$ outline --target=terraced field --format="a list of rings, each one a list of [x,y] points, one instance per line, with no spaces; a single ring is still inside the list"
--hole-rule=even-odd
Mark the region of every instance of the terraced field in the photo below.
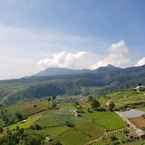
[[[105,105],[106,101],[109,99],[113,100],[115,103],[117,107],[121,107],[126,105],[130,106],[135,107],[143,106],[144,108],[145,100],[145,93],[143,92],[137,92],[131,89],[129,90],[125,90],[113,92],[108,94],[104,96],[102,96],[98,98],[102,104],[103,105]]]
[[[37,122],[42,128],[41,133],[42,131],[45,135],[46,134],[52,138],[55,138],[56,140],[60,140],[63,145],[74,145],[78,144],[79,145],[83,145],[89,141],[93,139],[97,138],[104,134],[104,133],[106,129],[111,130],[122,128],[126,127],[125,126],[125,123],[121,120],[119,116],[112,112],[102,112],[86,113],[88,112],[83,113],[81,117],[75,117],[70,113],[66,114],[66,112],[58,111],[49,111],[51,112],[46,112]],[[72,127],[68,127],[66,124],[67,122],[71,122],[74,126]]]
[[[30,128],[31,126],[36,124],[40,126],[41,126],[41,130],[37,130],[37,133],[45,136],[49,136],[51,138],[55,140],[59,140],[63,145],[83,145],[90,141],[103,135],[106,130],[111,130],[123,128],[125,127],[125,123],[121,120],[121,118],[114,113],[112,112],[97,112],[89,113],[85,110],[84,109],[84,113],[82,113],[81,117],[76,117],[73,115],[74,105],[70,103],[64,105],[60,105],[60,106],[59,110],[49,110],[49,109],[43,111],[39,113],[35,113],[38,111],[45,108],[46,109],[46,102],[41,102],[37,103],[37,109],[32,109],[33,110],[28,111],[29,109],[27,108],[31,108],[30,106],[34,107],[33,106],[37,101],[36,102],[28,105],[24,107],[20,104],[21,107],[20,112],[28,112],[35,115],[31,115],[24,121],[26,122],[19,122],[15,124],[9,126],[9,129],[14,129],[18,126],[25,129],[31,130]],[[13,108],[13,112],[16,112],[15,108],[10,107]],[[73,124],[70,127],[69,124]],[[39,106],[44,106],[42,107]]]
[[[86,105],[84,100],[82,107],[81,117],[75,117],[73,111],[77,109],[74,103],[67,103],[62,100],[58,104],[58,108],[54,109],[50,109],[49,106],[48,100],[34,100],[32,101],[20,102],[15,105],[12,105],[6,108],[5,109],[8,114],[13,115],[19,113],[27,118],[23,121],[17,122],[7,127],[11,130],[16,129],[18,125],[20,128],[24,128],[27,133],[33,134],[37,134],[43,136],[47,136],[53,140],[59,141],[64,145],[84,145],[91,141],[96,140],[102,137],[108,132],[109,136],[104,139],[98,141],[95,145],[104,145],[112,143],[111,137],[114,136],[118,138],[117,140],[120,144],[129,145],[131,144],[124,144],[127,142],[127,138],[124,133],[122,129],[126,128],[126,124],[122,120],[115,112],[105,111],[94,111],[88,112],[87,107],[90,105]],[[133,101],[128,100],[127,102],[123,102],[128,98],[131,98],[131,95],[135,95],[135,92],[129,91],[126,96],[127,97],[121,98],[121,97],[125,92],[112,93],[112,99],[115,103],[116,107],[124,105],[124,104],[133,103],[138,99],[134,98]],[[100,101],[102,107],[104,107],[105,101],[110,99],[109,95],[105,98],[101,98],[97,99]],[[132,142],[132,145],[140,145],[141,141],[139,142]],[[41,128],[37,130],[31,128],[37,125]],[[143,99],[142,92],[136,96]]]

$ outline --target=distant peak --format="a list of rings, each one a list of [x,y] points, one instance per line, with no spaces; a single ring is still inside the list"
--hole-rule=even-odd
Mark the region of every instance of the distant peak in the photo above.
[[[108,65],[100,67],[101,68],[105,68],[114,69],[115,67],[115,69],[120,67],[117,67],[111,64],[108,64]]]
[[[115,68],[117,67],[111,64],[109,64],[105,67]]]

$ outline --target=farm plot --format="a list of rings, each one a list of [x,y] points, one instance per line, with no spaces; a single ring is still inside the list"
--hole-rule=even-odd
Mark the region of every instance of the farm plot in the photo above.
[[[91,118],[92,118],[94,122],[97,126],[101,126],[105,129],[113,130],[116,129],[124,128],[125,126],[125,124],[119,116],[113,112],[95,112],[97,113],[93,113],[89,114]]]
[[[62,145],[83,145],[89,141],[99,137],[103,135],[106,129],[114,130],[115,129],[123,128],[125,127],[125,123],[121,120],[121,118],[114,113],[112,112],[100,112],[88,113],[86,112],[81,115],[81,117],[76,117],[71,114],[68,114],[64,113],[63,115],[63,111],[56,111],[58,112],[53,111],[45,114],[37,121],[37,125],[38,123],[42,128],[44,132],[43,133],[47,134],[51,137],[57,140],[62,141],[60,142],[64,144]],[[74,125],[70,127],[66,125],[68,125],[69,124],[67,123],[72,124]]]

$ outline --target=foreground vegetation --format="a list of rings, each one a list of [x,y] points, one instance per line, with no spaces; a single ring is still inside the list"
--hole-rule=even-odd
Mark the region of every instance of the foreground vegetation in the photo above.
[[[5,106],[1,106],[0,111],[0,145],[87,145],[91,142],[92,145],[140,145],[144,143],[144,141],[133,141],[130,143],[125,133],[128,129],[125,122],[113,111],[120,109],[122,110],[127,107],[135,108],[144,109],[144,92],[136,92],[133,90],[124,90],[126,91],[121,91],[110,93],[104,96],[99,97],[91,96],[84,98],[76,96],[68,97],[63,97],[59,98],[53,97],[49,97],[43,100],[37,99],[29,101],[20,101],[13,105]],[[139,102],[137,98],[140,98],[140,102]]]

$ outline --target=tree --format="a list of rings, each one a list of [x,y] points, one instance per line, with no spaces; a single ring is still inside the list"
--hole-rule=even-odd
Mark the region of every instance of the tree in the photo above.
[[[48,100],[49,103],[51,101],[51,97],[48,97],[47,101]]]
[[[94,100],[93,96],[89,96],[88,99],[89,103],[90,102]]]
[[[80,103],[81,102],[76,101],[78,102],[75,102],[75,108],[78,110],[82,111],[82,107]]]
[[[3,133],[3,129],[4,128],[0,127],[0,133]]]
[[[97,109],[100,107],[100,102],[96,100],[92,100],[91,103],[91,108],[96,110]]]
[[[52,96],[48,97],[47,101],[48,99],[48,108],[53,109],[57,109],[57,103],[55,99],[56,99],[56,96]]]
[[[30,128],[33,130],[41,130],[43,128],[38,124],[34,124],[36,125],[32,125]]]
[[[56,96],[52,96],[51,99],[54,100],[56,99]]]
[[[113,110],[115,107],[115,103],[112,101],[108,101],[106,104],[106,105],[110,111],[114,111]]]
[[[22,114],[18,112],[15,113],[17,114],[15,114],[17,119],[19,120],[17,121],[21,121],[25,119],[25,116]]]
[[[65,121],[66,126],[72,128],[76,127],[75,126],[74,122],[70,121],[66,120],[68,121]]]

